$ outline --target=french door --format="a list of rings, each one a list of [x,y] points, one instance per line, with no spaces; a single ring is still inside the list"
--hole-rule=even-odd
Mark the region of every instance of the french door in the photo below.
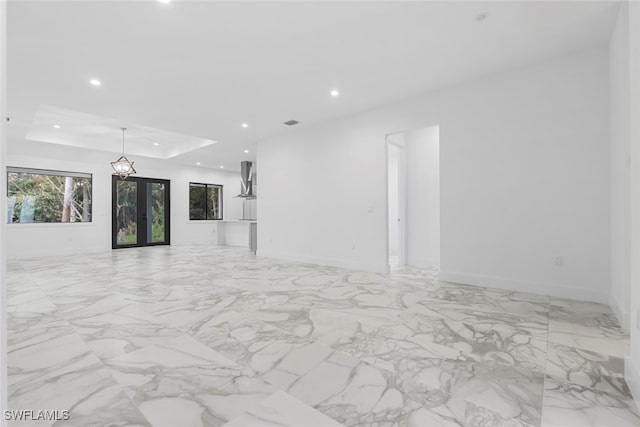
[[[135,177],[124,179],[114,175],[112,179],[112,249],[134,247],[170,244],[170,180]]]

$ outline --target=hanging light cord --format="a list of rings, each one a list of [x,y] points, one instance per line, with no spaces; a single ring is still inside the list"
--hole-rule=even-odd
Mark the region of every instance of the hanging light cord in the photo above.
[[[124,136],[126,128],[122,127],[121,130],[122,128],[122,153],[124,157],[125,151],[125,147]]]

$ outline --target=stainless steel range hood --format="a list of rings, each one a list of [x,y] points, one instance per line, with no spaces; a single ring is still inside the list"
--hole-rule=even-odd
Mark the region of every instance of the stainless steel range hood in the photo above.
[[[255,199],[256,197],[253,193],[254,176],[253,171],[252,162],[248,161],[241,161],[241,192],[235,197],[239,197],[249,199]]]

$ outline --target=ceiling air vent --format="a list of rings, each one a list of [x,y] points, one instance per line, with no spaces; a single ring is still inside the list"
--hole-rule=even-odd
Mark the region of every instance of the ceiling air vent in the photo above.
[[[299,122],[295,120],[290,120],[283,123],[288,126],[292,126],[298,124]]]

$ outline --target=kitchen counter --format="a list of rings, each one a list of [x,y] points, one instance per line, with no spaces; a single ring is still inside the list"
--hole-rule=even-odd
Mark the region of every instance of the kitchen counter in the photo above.
[[[255,253],[257,246],[257,220],[230,219],[232,220],[220,220],[216,221],[216,245],[242,246],[249,247],[250,250]],[[242,224],[245,223],[249,225],[235,225],[238,224]]]

